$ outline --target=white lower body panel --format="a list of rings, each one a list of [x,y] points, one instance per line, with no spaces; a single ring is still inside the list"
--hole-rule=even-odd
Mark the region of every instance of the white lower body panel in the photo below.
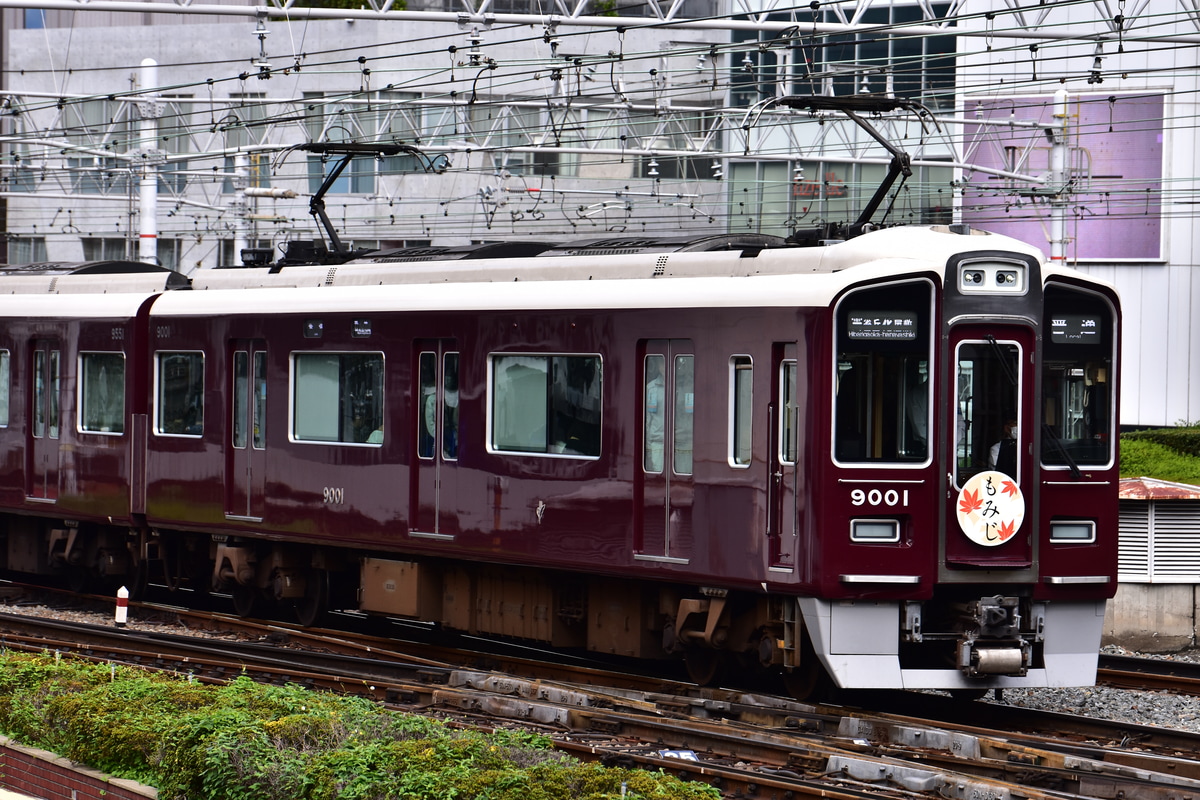
[[[839,688],[970,689],[1085,686],[1094,684],[1105,611],[1105,601],[1046,603],[1042,667],[1029,669],[1025,676],[992,675],[981,677],[968,677],[953,667],[942,669],[902,669],[899,660],[901,606],[895,602],[832,601],[801,597],[799,607],[819,659]]]

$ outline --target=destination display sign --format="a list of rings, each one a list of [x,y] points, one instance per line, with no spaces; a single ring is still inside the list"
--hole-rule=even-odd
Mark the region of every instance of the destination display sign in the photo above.
[[[869,312],[858,313],[851,311],[848,316],[847,329],[850,340],[915,340],[918,334],[917,313],[908,311]]]
[[[1051,315],[1050,326],[1051,341],[1055,343],[1097,343],[1101,342],[1102,326],[1102,318],[1096,315],[1077,315],[1066,314],[1062,315]]]

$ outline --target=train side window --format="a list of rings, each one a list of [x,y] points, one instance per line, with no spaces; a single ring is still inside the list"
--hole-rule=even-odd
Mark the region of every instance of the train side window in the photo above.
[[[124,433],[125,367],[125,357],[123,353],[85,352],[79,355],[80,394],[79,403],[80,413],[78,423],[80,432],[112,434]]]
[[[253,448],[260,449],[265,449],[266,401],[266,353],[262,351],[255,351],[254,356],[254,369],[253,376],[254,386],[253,399],[252,436]]]
[[[10,352],[6,350],[0,350],[0,427],[6,427],[9,423],[9,412],[11,379]]]
[[[381,445],[384,408],[384,359],[382,353],[293,353],[292,358],[292,438],[300,442]]]
[[[58,396],[60,385],[60,351],[56,350],[49,351],[39,348],[34,353],[34,387],[33,434],[35,438],[49,437],[56,440],[59,436],[59,401]]]
[[[729,426],[729,462],[732,467],[748,467],[752,459],[752,401],[753,367],[752,359],[744,354],[730,358],[729,405],[730,409]]]
[[[60,360],[60,351],[53,349],[50,353],[50,360],[49,427],[50,438],[58,438],[60,427],[60,416],[59,399],[61,375]]]
[[[241,449],[247,447],[248,437],[248,405],[246,388],[248,379],[248,353],[244,351],[237,351],[233,353],[234,379],[233,404],[233,447]]]
[[[418,444],[418,456],[423,459],[433,459],[435,451],[436,417],[437,413],[436,400],[436,371],[437,353],[427,351],[419,353],[420,398]]]
[[[159,352],[156,359],[156,394],[157,402],[156,433],[166,435],[199,436],[203,434],[204,418],[204,354],[199,352]]]
[[[459,400],[458,377],[459,352],[446,352],[443,357],[443,405],[442,428],[442,458],[449,460],[457,460],[459,425]]]
[[[834,398],[833,452],[836,460],[843,463],[863,462],[909,464],[925,464],[929,458],[931,333],[933,296],[930,282],[921,280],[868,288],[849,293],[837,304],[835,368],[832,383]]]
[[[782,411],[780,422],[781,431],[779,461],[784,464],[795,465],[797,458],[797,420],[798,410],[796,398],[797,376],[798,366],[796,360],[786,360],[781,363],[780,404]]]
[[[694,376],[694,355],[677,355],[674,361],[674,411],[672,435],[673,457],[673,471],[677,474],[690,476],[693,472],[694,404],[695,399]]]
[[[46,365],[46,356],[44,351],[39,349],[34,354],[34,391],[33,414],[33,434],[35,438],[41,438],[45,436],[46,421],[45,416],[45,403],[46,383],[45,379]]]
[[[661,473],[663,469],[663,461],[665,445],[665,432],[664,421],[666,417],[664,373],[665,356],[653,354],[645,357],[644,371],[643,442],[643,470],[648,473]]]
[[[490,450],[501,452],[558,455],[593,458],[600,456],[602,393],[602,361],[600,355],[528,355],[494,354],[489,357],[490,379]]]

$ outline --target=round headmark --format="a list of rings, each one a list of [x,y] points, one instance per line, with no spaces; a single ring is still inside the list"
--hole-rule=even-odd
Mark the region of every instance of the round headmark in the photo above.
[[[996,471],[986,471],[973,476],[962,488],[959,494],[956,509],[960,527],[968,538],[982,546],[997,546],[1011,539],[1021,527],[1025,511],[1025,504],[1020,488],[1009,475]]]

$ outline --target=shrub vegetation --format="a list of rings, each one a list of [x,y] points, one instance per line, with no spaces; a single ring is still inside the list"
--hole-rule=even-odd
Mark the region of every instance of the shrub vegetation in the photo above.
[[[1175,428],[1155,429],[1126,433],[1121,436],[1120,469],[1121,477],[1150,477],[1168,481],[1191,484],[1200,484],[1200,426],[1183,424]]]
[[[525,732],[482,733],[454,729],[435,719],[389,712],[370,700],[257,683],[243,676],[224,686],[208,686],[135,668],[16,653],[0,654],[0,729],[10,737],[115,775],[155,786],[164,800],[385,800],[608,800],[620,797],[671,800],[712,800],[721,794],[705,784],[682,782],[661,772],[615,769],[579,761],[551,750],[549,738]]]

